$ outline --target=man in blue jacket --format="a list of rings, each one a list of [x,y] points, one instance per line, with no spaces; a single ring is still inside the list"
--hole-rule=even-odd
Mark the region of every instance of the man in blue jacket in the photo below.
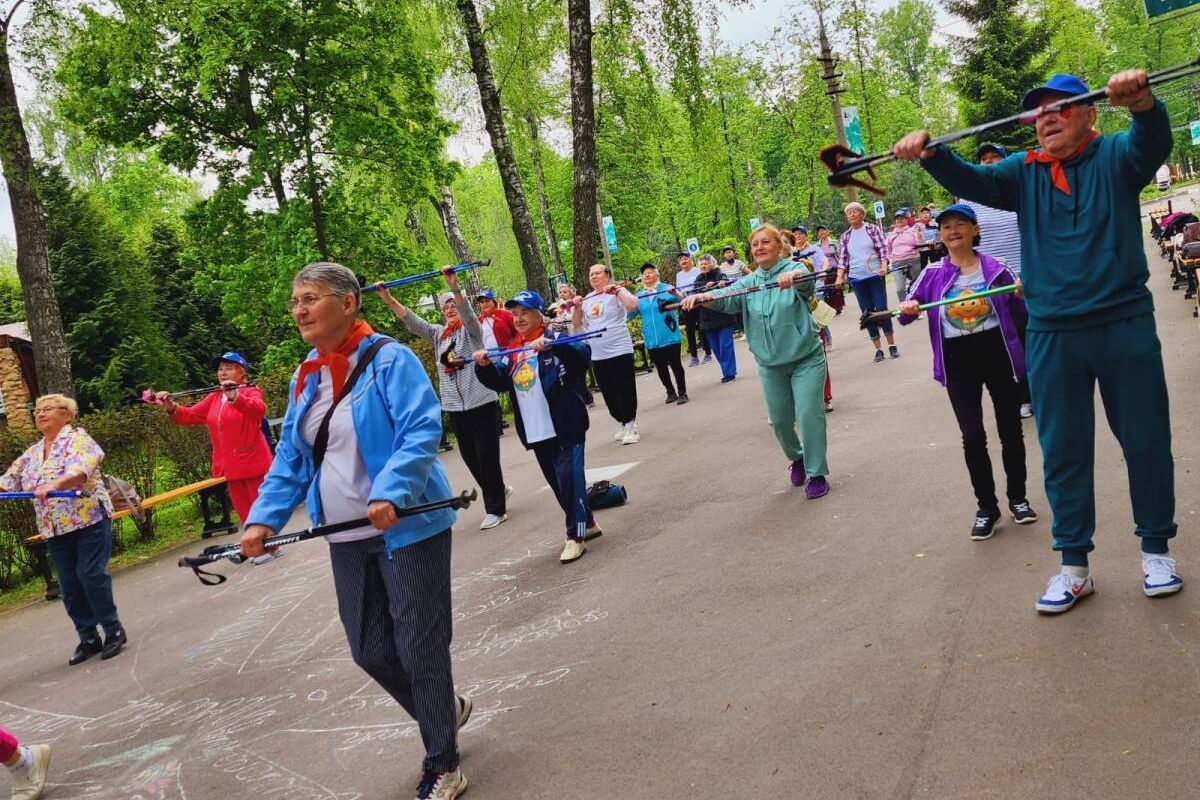
[[[481,349],[473,354],[476,373],[481,383],[496,392],[507,392],[512,400],[518,436],[525,448],[532,451],[548,483],[564,512],[566,540],[559,560],[565,564],[578,560],[587,551],[586,540],[602,535],[588,507],[584,460],[585,441],[589,418],[585,402],[585,377],[591,357],[591,348],[583,342],[557,342],[546,326],[544,301],[538,292],[526,288],[518,293],[505,305],[513,314],[517,335],[510,344],[527,349],[502,356]]]
[[[1176,593],[1183,587],[1167,545],[1176,532],[1168,398],[1141,234],[1139,193],[1171,151],[1172,137],[1167,109],[1152,94],[1144,71],[1132,70],[1113,75],[1106,86],[1110,105],[1129,107],[1133,122],[1126,132],[1101,136],[1094,129],[1096,110],[1089,102],[1044,111],[1045,105],[1089,91],[1076,76],[1059,74],[1024,96],[1023,107],[1032,113],[1040,149],[1012,154],[995,164],[973,166],[944,148],[928,150],[929,133],[917,130],[901,139],[893,150],[898,158],[921,161],[925,169],[954,195],[1019,214],[1022,278],[1028,313],[1027,368],[1044,462],[1045,487],[1053,513],[1054,549],[1062,553],[1062,571],[1051,579],[1035,608],[1044,613],[1064,612],[1095,588],[1087,566],[1095,527],[1094,480],[1094,389],[1097,382],[1111,429],[1121,444],[1128,472],[1136,533],[1141,541],[1144,594],[1153,597]]]

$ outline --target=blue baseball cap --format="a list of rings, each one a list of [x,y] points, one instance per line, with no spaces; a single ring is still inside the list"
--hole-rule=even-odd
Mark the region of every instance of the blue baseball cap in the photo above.
[[[905,207],[901,207],[894,213],[894,217],[904,217],[906,218],[910,216],[910,212],[909,208]]]
[[[540,313],[545,313],[545,304],[543,298],[537,291],[526,289],[515,294],[513,298],[504,303],[506,308],[511,308],[518,306],[537,311]]]
[[[1070,95],[1081,95],[1090,92],[1088,87],[1079,77],[1066,73],[1056,73],[1044,84],[1031,90],[1025,94],[1022,100],[1022,108],[1026,110],[1032,110],[1040,106],[1044,95],[1052,92]],[[1093,105],[1089,101],[1087,105]]]
[[[476,299],[486,299],[490,300],[494,302],[496,300],[494,291],[490,289],[487,289],[480,292],[476,297]]]
[[[807,227],[801,224],[797,224],[791,229],[793,233],[801,233],[807,235],[808,231]]]
[[[214,368],[218,367],[221,362],[227,362],[239,365],[245,370],[249,370],[249,365],[245,358],[237,352],[230,351],[214,357],[210,360],[210,366]]]
[[[1002,158],[1006,158],[1009,154],[1006,148],[998,144],[992,143],[984,143],[978,147],[976,156],[977,161],[981,159],[985,153],[994,152]]]
[[[960,203],[956,203],[948,206],[939,213],[934,220],[940,225],[942,219],[948,215],[957,215],[965,218],[974,224],[978,224],[976,213],[970,206]]]

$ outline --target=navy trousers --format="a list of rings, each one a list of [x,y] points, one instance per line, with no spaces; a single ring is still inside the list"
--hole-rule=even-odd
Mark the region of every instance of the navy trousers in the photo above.
[[[723,378],[732,378],[737,376],[736,355],[734,348],[734,326],[729,326],[722,328],[704,330],[705,335],[710,347],[720,366]]]
[[[584,467],[584,441],[567,442],[557,438],[533,444],[533,450],[538,463],[548,483],[565,514],[566,537],[580,541],[584,540],[587,526],[592,516],[588,507],[586,495],[587,489]]]
[[[883,277],[876,275],[871,277],[852,282],[851,288],[862,312],[884,310],[888,308],[886,293],[886,285]],[[881,326],[885,334],[893,334],[893,321],[889,318],[884,320],[880,326],[868,325],[867,329],[869,336],[873,341],[879,339]]]
[[[451,594],[451,532],[449,528],[439,534],[388,553],[382,536],[356,541],[330,544],[331,562],[339,610],[354,662],[376,680],[418,724],[426,753],[422,770],[448,771],[458,767],[456,705],[449,648],[452,635]]]
[[[111,553],[112,536],[110,519],[106,519],[69,533],[55,536],[47,540],[49,552],[58,576],[64,605],[81,639],[91,641],[97,639],[97,625],[101,626],[106,634],[114,632],[120,625],[112,591],[112,581],[106,570]]]

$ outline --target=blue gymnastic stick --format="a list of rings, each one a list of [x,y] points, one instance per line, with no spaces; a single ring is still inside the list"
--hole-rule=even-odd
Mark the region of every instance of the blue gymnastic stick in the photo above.
[[[30,500],[35,499],[34,493],[25,491],[18,491],[14,492],[0,492],[0,501],[5,500]],[[79,490],[54,490],[47,493],[48,498],[77,498],[82,497],[84,493]]]
[[[592,331],[590,331],[580,334],[561,337],[554,339],[547,339],[547,345],[560,344],[566,344],[598,337],[605,332],[608,328],[603,328]],[[533,348],[529,345],[519,347],[504,349],[490,350],[486,351],[487,358],[492,359],[530,350]]]
[[[412,284],[439,277],[446,273],[441,269],[431,271],[383,282],[373,284],[363,287],[368,290],[376,290],[382,288],[393,288]],[[477,269],[491,264],[490,258],[485,260],[461,263],[451,267],[450,271],[457,273]]]

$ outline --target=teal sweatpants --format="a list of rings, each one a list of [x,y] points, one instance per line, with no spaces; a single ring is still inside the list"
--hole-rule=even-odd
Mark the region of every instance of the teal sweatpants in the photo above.
[[[1094,471],[1095,420],[1094,389],[1097,384],[1109,426],[1122,448],[1127,469],[1135,532],[1141,539],[1144,553],[1166,553],[1168,540],[1176,534],[1173,458],[1170,447],[1169,403],[1160,346],[1152,313],[1076,331],[1027,331],[1027,371],[1043,459],[1045,487],[1053,515],[1054,549],[1061,552],[1064,565],[1085,566],[1095,530]]]
[[[811,477],[828,475],[826,440],[826,419],[823,402],[826,365],[824,353],[818,350],[815,354],[804,359],[784,365],[767,367],[759,365],[758,372],[769,416],[776,438],[788,459],[794,461],[803,458],[807,474]]]

